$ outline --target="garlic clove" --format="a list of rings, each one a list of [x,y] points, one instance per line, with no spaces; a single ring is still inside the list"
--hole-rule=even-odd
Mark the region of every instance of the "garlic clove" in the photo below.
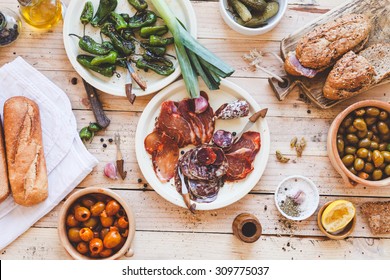
[[[115,164],[113,163],[107,163],[105,166],[104,171],[104,175],[109,178],[114,180],[118,179],[117,174],[117,169]]]
[[[301,190],[298,190],[296,194],[292,196],[292,198],[295,203],[300,205],[305,201],[306,197],[306,193]]]

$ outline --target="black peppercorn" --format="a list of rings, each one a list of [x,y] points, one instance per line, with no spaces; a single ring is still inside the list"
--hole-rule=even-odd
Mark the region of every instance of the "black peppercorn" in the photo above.
[[[100,142],[104,142],[104,139],[102,138],[101,137]]]
[[[142,181],[142,179],[140,177],[138,180],[138,183],[141,183]]]
[[[103,148],[106,148],[107,146],[107,144],[103,144]]]
[[[113,139],[111,138],[110,137],[108,141],[111,143],[113,142]]]

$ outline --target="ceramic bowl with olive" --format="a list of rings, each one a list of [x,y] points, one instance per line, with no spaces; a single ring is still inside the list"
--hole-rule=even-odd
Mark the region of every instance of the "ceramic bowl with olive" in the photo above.
[[[132,251],[130,248],[131,242],[134,236],[135,228],[135,221],[131,210],[122,199],[114,192],[107,189],[95,188],[90,188],[77,192],[70,196],[62,208],[59,223],[59,232],[60,238],[65,248],[72,257],[76,259],[115,259],[124,256],[132,256]]]
[[[330,156],[331,161],[337,165],[341,162],[343,171],[348,170],[350,179],[358,183],[362,180],[375,182],[380,181],[386,181],[390,180],[390,123],[389,104],[384,102],[376,101],[363,101],[349,107],[341,115],[344,117],[334,120],[338,124],[337,129],[333,123],[329,134],[336,137],[331,139],[333,147],[328,146],[328,150],[331,150],[338,155],[333,158]]]

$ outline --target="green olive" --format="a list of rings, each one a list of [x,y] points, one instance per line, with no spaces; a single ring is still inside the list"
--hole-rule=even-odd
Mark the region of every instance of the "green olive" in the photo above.
[[[389,151],[390,151],[390,142],[388,145],[387,143],[386,150]]]
[[[383,121],[387,120],[388,116],[388,112],[384,111],[381,111],[378,118],[379,118],[379,120]]]
[[[380,151],[379,150],[375,150],[374,152],[373,150],[372,159],[375,167],[377,167],[381,166],[384,162],[384,158]]]
[[[386,163],[390,163],[390,152],[388,151],[381,151],[381,153],[384,158],[384,160]]]
[[[363,170],[364,166],[365,163],[363,159],[359,158],[356,158],[354,162],[354,168],[356,171],[360,171]]]
[[[353,125],[357,130],[362,131],[367,131],[367,125],[363,119],[361,118],[356,118],[353,123]]]
[[[383,174],[382,170],[378,169],[375,169],[372,174],[372,178],[374,181],[381,180],[383,176]]]
[[[356,153],[357,149],[355,147],[351,146],[347,146],[345,149],[345,154],[349,154],[354,155]]]
[[[365,180],[369,178],[369,174],[366,174],[368,173],[361,171],[363,172],[359,172],[358,174],[358,178],[359,176],[360,178]]]
[[[349,134],[346,136],[346,140],[349,144],[356,145],[359,141],[358,137],[354,134]]]
[[[99,219],[96,217],[90,217],[87,221],[83,222],[83,226],[87,228],[93,229],[98,225]]]
[[[345,166],[349,167],[353,165],[355,158],[353,155],[349,154],[347,155],[342,158],[342,162],[343,162]]]
[[[388,125],[384,122],[379,122],[377,123],[377,127],[378,129],[380,134],[384,135],[389,134],[390,131]]]
[[[81,239],[79,234],[80,230],[80,228],[76,227],[71,227],[73,228],[69,228],[68,233],[68,237],[69,241],[74,242],[79,242],[83,240]]]
[[[385,151],[387,147],[387,143],[380,143],[378,147],[378,150],[381,151]]]
[[[337,148],[339,153],[343,153],[344,152],[344,148],[345,144],[344,145],[344,140],[340,139],[337,139]]]
[[[352,125],[347,128],[347,133],[352,133],[352,134],[357,132],[358,131],[357,128]]]
[[[355,110],[355,115],[359,117],[363,116],[366,112],[367,111],[363,108],[362,108]]]
[[[348,168],[349,171],[355,175],[357,175],[357,171],[355,170],[353,166],[352,166]]]
[[[98,216],[104,211],[105,207],[105,203],[101,201],[96,202],[91,208],[90,211],[91,211],[91,215],[94,216]]]
[[[364,168],[364,172],[371,174],[373,172],[375,168],[373,164],[372,163],[366,162]]]
[[[387,176],[390,176],[390,164],[389,164],[385,167],[384,172]]]
[[[358,147],[361,148],[369,148],[371,144],[371,140],[368,139],[368,138],[364,138],[360,140],[358,144]]]
[[[373,161],[372,160],[372,153],[369,149],[368,154],[366,160],[369,162]]]
[[[359,131],[355,134],[357,135],[359,139],[366,138],[368,134],[368,130],[361,130],[363,131]]]
[[[380,114],[380,110],[378,108],[374,107],[370,107],[366,109],[366,114],[371,117],[376,117]]]
[[[373,132],[372,131],[368,131],[367,134],[367,138],[371,140],[373,135]]]
[[[370,148],[372,150],[377,150],[379,148],[379,144],[377,142],[371,141]]]
[[[352,125],[353,121],[353,120],[352,116],[347,116],[349,117],[346,117],[343,121],[341,125],[343,126],[341,127],[347,128]]]
[[[377,118],[373,117],[368,117],[364,119],[366,120],[365,121],[368,126],[370,126],[376,123],[377,122]]]
[[[357,155],[359,158],[366,159],[368,155],[368,151],[369,152],[366,148],[359,148],[357,151]]]

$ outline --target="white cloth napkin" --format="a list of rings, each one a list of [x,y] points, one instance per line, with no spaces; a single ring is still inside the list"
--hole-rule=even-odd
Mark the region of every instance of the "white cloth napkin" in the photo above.
[[[32,207],[25,207],[15,204],[11,196],[0,204],[0,251],[32,226],[38,220],[49,212],[87,176],[98,162],[87,150],[78,136],[76,121],[71,109],[70,101],[64,92],[43,75],[21,58],[17,57],[14,61],[3,66],[0,70],[0,113],[4,103],[9,97],[20,95],[25,96],[35,101],[40,109],[44,150],[48,172],[49,190],[49,196],[45,201]]]

